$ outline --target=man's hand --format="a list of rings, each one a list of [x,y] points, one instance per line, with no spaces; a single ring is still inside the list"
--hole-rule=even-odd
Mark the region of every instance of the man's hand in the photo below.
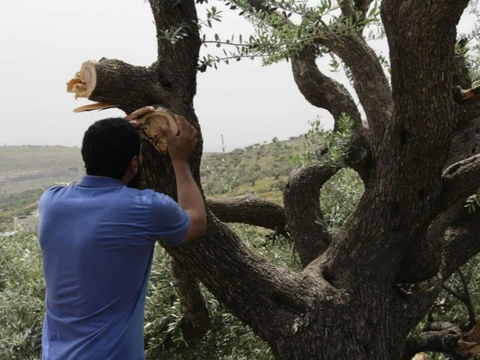
[[[180,162],[187,162],[195,146],[198,139],[198,130],[188,123],[184,117],[177,115],[173,115],[177,123],[179,129],[179,133],[177,136],[173,135],[171,129],[167,126],[162,126],[161,128],[166,138],[169,153],[173,163]]]
[[[141,108],[140,108],[128,115],[125,119],[127,121],[134,126],[137,127],[139,123],[135,120],[147,114],[151,113],[155,111],[155,108],[151,106],[146,106]]]
[[[162,126],[161,129],[165,137],[172,162],[175,163],[187,162],[196,144],[198,137],[198,130],[188,123],[186,119],[183,116],[172,114],[178,126],[179,131],[178,135],[174,135],[168,126]],[[143,116],[152,113],[156,110],[159,110],[151,106],[145,106],[133,112],[124,119],[137,128],[140,123],[136,120]]]

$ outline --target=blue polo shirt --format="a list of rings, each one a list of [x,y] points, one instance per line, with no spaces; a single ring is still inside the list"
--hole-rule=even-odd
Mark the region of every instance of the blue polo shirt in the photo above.
[[[43,257],[43,266],[46,285],[46,311],[42,336],[43,360],[145,360],[143,338],[144,307],[155,242],[160,239],[167,245],[178,245],[185,237],[189,228],[189,216],[171,197],[149,190],[138,190],[129,188],[115,178],[86,176],[75,186],[54,186],[44,193],[39,202],[39,241]]]

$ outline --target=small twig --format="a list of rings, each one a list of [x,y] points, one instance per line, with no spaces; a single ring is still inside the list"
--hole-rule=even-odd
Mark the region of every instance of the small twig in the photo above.
[[[205,40],[204,39],[203,44],[218,44],[232,46],[239,47],[243,47],[243,46],[247,47],[251,47],[252,45],[248,43],[240,43],[223,41],[209,40]]]
[[[467,308],[469,316],[469,327],[471,328],[475,325],[476,321],[476,316],[474,307],[472,301],[471,295],[468,286],[468,282],[463,273],[459,268],[457,271],[461,280],[463,288],[464,302]]]
[[[459,300],[459,301],[464,302],[465,302],[465,298],[446,285],[444,285],[442,286],[445,291]]]

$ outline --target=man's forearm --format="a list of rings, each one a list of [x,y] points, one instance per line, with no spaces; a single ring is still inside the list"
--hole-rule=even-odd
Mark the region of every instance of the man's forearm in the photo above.
[[[196,235],[200,235],[204,233],[206,225],[206,219],[205,204],[202,195],[198,186],[194,180],[187,162],[174,161],[173,165],[176,177],[178,204],[190,215],[192,226]]]

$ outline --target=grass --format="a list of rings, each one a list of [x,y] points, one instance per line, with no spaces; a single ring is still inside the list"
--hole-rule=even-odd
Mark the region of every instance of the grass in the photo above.
[[[239,186],[235,193],[230,195],[239,195],[245,193],[246,190],[253,190],[260,197],[278,204],[282,204],[282,191],[278,190],[272,192],[272,185],[276,180],[272,177],[266,177],[255,182],[255,185],[251,185],[251,183],[245,183]],[[288,180],[288,176],[281,176],[278,180],[286,182]]]

